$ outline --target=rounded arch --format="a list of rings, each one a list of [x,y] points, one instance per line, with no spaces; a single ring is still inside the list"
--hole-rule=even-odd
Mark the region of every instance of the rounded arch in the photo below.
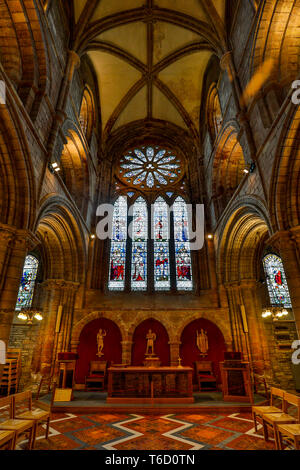
[[[300,147],[298,141],[298,137],[300,133],[300,106],[296,107],[291,104],[291,109],[286,120],[281,137],[274,166],[270,191],[269,207],[271,220],[274,231],[279,230],[286,230],[292,227],[300,225],[300,187],[299,183],[300,175]]]
[[[86,255],[86,249],[87,239],[85,239],[80,223],[77,219],[70,204],[61,197],[51,194],[42,203],[36,222],[36,233],[41,242],[41,247],[44,269],[44,274],[46,279],[62,279],[69,281],[82,282],[85,277]]]
[[[76,383],[85,383],[85,378],[89,372],[90,361],[107,361],[109,365],[112,363],[118,364],[122,363],[122,338],[120,330],[117,324],[112,320],[105,317],[101,317],[92,320],[83,327],[80,334],[78,348],[77,347],[78,358],[76,366]],[[101,328],[104,333],[104,346],[102,352],[103,355],[99,357],[97,353],[98,352],[97,343],[97,333]]]
[[[204,318],[199,318],[189,322],[181,332],[180,341],[181,342],[180,349],[180,356],[182,359],[182,364],[185,366],[194,367],[194,363],[197,361],[211,361],[213,364],[213,369],[216,376],[217,376],[218,382],[221,382],[219,364],[224,358],[224,353],[226,350],[226,345],[224,337],[221,331],[216,324],[211,321]],[[206,332],[208,341],[208,348],[206,356],[201,356],[197,345],[197,333],[202,331]]]
[[[220,313],[220,315],[216,316],[215,311],[210,311],[205,311],[200,313],[196,312],[192,314],[187,317],[179,324],[176,332],[176,336],[173,341],[180,343],[183,330],[191,323],[197,320],[201,319],[206,320],[215,324],[217,328],[221,331],[224,337],[225,343],[227,348],[230,348],[232,344],[232,337],[228,321],[226,315],[225,311]]]
[[[221,227],[219,229],[220,237],[218,241],[217,256],[217,272],[220,278],[220,282],[223,283],[238,281],[246,279],[258,279],[259,277],[257,258],[261,258],[258,254],[271,231],[266,209],[262,201],[249,197],[244,197],[237,201],[233,207],[231,212],[224,220]]]
[[[167,330],[163,324],[159,321],[153,318],[148,318],[141,322],[135,329],[132,339],[132,365],[137,366],[142,366],[145,359],[145,356],[147,344],[146,336],[149,330],[152,330],[156,335],[156,340],[154,344],[154,352],[156,356],[158,356],[161,362],[161,366],[169,366],[170,362],[170,355],[169,336]]]
[[[245,167],[245,161],[243,151],[238,139],[238,132],[233,124],[229,124],[223,131],[218,139],[213,161],[211,181],[211,196],[213,200],[215,213],[217,218],[220,216],[239,185],[243,177],[243,170]]]

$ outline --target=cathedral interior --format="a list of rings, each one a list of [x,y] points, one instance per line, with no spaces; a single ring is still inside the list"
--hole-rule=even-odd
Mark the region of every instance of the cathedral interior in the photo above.
[[[300,448],[300,19],[300,0],[0,0],[0,443],[0,449],[72,450],[77,449],[121,450],[266,449]],[[256,408],[274,405],[273,394],[295,407],[294,414],[284,407],[286,429]],[[46,418],[20,419],[17,429],[18,403],[30,397]],[[10,415],[1,412],[8,405]]]

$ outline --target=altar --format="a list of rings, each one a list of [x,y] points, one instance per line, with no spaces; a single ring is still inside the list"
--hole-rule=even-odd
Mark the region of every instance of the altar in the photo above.
[[[122,403],[126,404],[143,403],[180,403],[185,404],[194,403],[192,378],[193,376],[193,369],[189,367],[110,367],[108,370],[108,390],[107,403]]]

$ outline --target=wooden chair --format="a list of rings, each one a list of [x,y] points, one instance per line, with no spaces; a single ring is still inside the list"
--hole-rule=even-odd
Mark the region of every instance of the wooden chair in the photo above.
[[[12,431],[8,431],[0,430],[0,450],[15,450],[14,444],[15,440],[15,433]]]
[[[279,450],[283,450],[283,439],[287,440],[288,444],[294,445],[295,450],[300,450],[300,397],[286,392],[286,400],[287,404],[294,405],[297,409],[298,412],[297,417],[297,423],[293,424],[277,424],[277,438],[278,446]]]
[[[271,392],[270,405],[268,406],[252,406],[252,413],[254,424],[255,430],[257,433],[257,417],[262,418],[263,414],[266,413],[282,413],[283,411],[283,403],[284,391],[275,387],[271,387]],[[274,401],[275,403],[275,397],[280,399],[281,401],[281,408],[275,406]]]
[[[253,375],[253,384],[255,393],[258,393],[263,396],[267,398],[265,399],[269,399],[270,393],[268,389],[267,383],[264,375],[260,375],[255,373]]]
[[[33,445],[32,448],[34,447],[35,440],[38,428],[38,426],[42,424],[46,424],[46,429],[45,438],[48,439],[51,414],[50,410],[48,411],[38,408],[33,409],[32,404],[32,391],[26,391],[13,395],[13,419],[33,420],[35,424],[34,431]],[[19,413],[17,409],[17,404],[26,402],[27,410],[23,412]]]
[[[13,414],[13,396],[8,396],[10,397],[0,398],[0,410],[6,407],[9,407],[9,419],[2,422],[0,422],[0,431],[14,431],[14,438],[13,447],[15,448],[16,444],[20,437],[23,437],[24,435],[28,435],[28,449],[30,450],[33,448],[34,440],[35,422],[32,420],[18,419],[14,419]]]
[[[85,390],[87,391],[92,390],[96,391],[97,390],[104,390],[104,386],[106,377],[107,363],[106,361],[91,361],[90,364],[90,371],[89,376],[86,376],[85,381]],[[101,388],[99,388],[99,385],[101,385]]]
[[[278,450],[280,446],[279,442],[278,429],[278,425],[291,424],[295,424],[300,422],[300,398],[288,392],[284,392],[283,403],[283,412],[279,413],[266,413],[262,415],[262,420],[265,440],[268,441],[268,431],[270,427],[274,433],[275,445]],[[297,409],[297,416],[292,416],[286,412],[288,412],[289,405],[294,405]]]
[[[198,383],[199,391],[206,390],[217,390],[217,380],[213,373],[213,365],[211,361],[197,361],[195,362],[196,370],[196,374]],[[211,385],[205,388],[201,385],[204,383],[207,384],[211,384]]]

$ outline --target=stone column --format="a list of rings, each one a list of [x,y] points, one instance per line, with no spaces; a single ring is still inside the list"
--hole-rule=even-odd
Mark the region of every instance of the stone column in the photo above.
[[[178,359],[180,356],[180,348],[181,342],[179,341],[171,341],[169,342],[170,348],[170,365],[173,366],[177,366],[178,364]]]
[[[132,354],[132,348],[133,342],[129,340],[125,340],[121,342],[122,350],[122,363],[127,364],[131,364]]]
[[[263,372],[264,369],[270,370],[270,358],[268,352],[268,345],[266,337],[264,333],[261,314],[262,312],[262,306],[258,294],[258,283],[254,278],[240,281],[240,286],[242,305],[244,305],[247,322],[249,333],[247,334],[250,351],[250,354],[254,369],[258,370],[259,372]]]
[[[42,343],[40,354],[40,367],[42,374],[51,374],[54,369],[57,353],[63,350],[69,350],[70,346],[71,330],[75,297],[79,284],[62,280],[55,280],[51,279],[44,282],[42,286],[47,295],[43,306],[44,320],[44,326],[41,339]],[[57,324],[59,309],[62,305],[62,313],[60,321],[60,325]],[[59,333],[56,329],[56,326],[59,326]]]

